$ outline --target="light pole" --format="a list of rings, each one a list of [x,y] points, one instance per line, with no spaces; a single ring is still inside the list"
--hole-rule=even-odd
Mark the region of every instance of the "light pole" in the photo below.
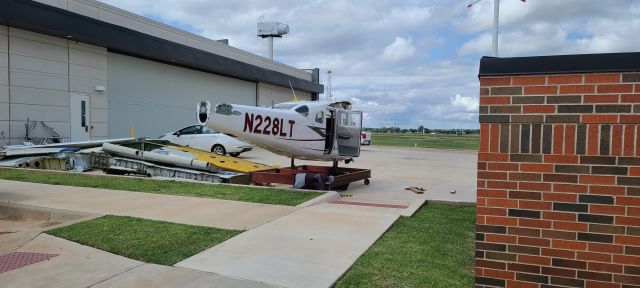
[[[493,55],[494,57],[498,57],[498,45],[499,23],[499,12],[500,0],[494,0],[494,7],[493,28],[492,43]]]
[[[280,38],[289,32],[289,26],[278,22],[264,22],[260,21],[257,25],[257,36],[263,38],[268,38],[268,51],[267,56],[273,61],[273,38],[276,37]]]
[[[327,95],[328,101],[332,102],[333,101],[332,88],[332,70],[330,69],[328,70],[327,71]]]
[[[493,25],[492,46],[493,55],[494,57],[498,57],[498,45],[499,23],[499,12],[500,0],[494,0],[494,4]],[[475,0],[466,6],[469,8],[483,0]],[[521,0],[522,2],[526,2],[526,0]]]

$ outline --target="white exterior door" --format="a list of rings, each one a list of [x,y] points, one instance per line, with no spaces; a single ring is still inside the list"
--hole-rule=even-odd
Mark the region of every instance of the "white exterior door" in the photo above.
[[[91,128],[90,121],[90,116],[89,95],[85,94],[70,94],[70,111],[71,115],[70,119],[71,123],[70,128],[70,137],[71,141],[85,141],[90,140],[90,132]]]

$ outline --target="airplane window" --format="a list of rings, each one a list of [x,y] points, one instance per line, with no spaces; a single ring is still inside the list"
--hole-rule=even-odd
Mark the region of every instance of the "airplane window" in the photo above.
[[[360,127],[362,122],[360,114],[351,114],[351,119],[352,125],[350,126],[355,127]]]
[[[302,115],[306,117],[309,113],[309,109],[307,105],[302,105],[295,109],[295,111]]]
[[[342,114],[339,114],[339,120],[340,126],[345,127],[361,127],[361,115],[356,113],[346,113]]]
[[[340,121],[342,126],[349,126],[349,123],[348,114],[341,114],[341,118]]]
[[[315,120],[318,123],[323,123],[324,115],[323,111],[319,111],[316,113]]]

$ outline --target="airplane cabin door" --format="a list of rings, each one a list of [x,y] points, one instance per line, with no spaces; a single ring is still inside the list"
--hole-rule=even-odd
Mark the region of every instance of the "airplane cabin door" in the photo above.
[[[358,157],[360,152],[360,139],[362,124],[362,111],[337,110],[337,115],[336,124],[338,155],[343,156]]]
[[[70,130],[70,137],[71,141],[85,141],[90,140],[90,122],[89,113],[90,109],[89,104],[89,95],[85,94],[77,94],[73,93],[75,94],[70,94],[70,123],[71,121]]]

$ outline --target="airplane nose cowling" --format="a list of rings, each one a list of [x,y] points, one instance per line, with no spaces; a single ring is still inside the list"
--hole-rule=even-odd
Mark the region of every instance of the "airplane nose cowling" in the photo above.
[[[210,110],[211,106],[209,102],[207,101],[200,101],[197,105],[197,119],[200,125],[206,126],[207,123],[209,118]]]

